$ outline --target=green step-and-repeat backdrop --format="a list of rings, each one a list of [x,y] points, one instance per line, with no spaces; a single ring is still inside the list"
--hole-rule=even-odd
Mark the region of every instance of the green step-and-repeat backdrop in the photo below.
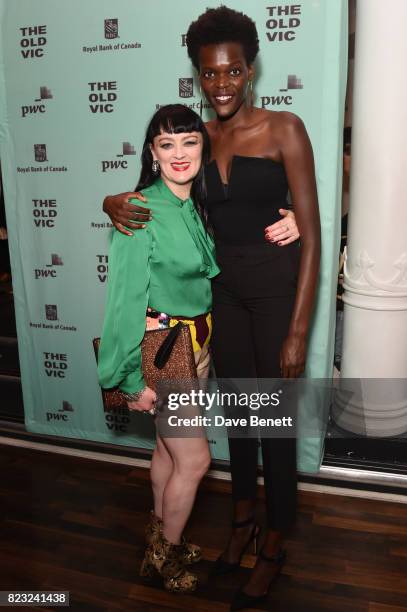
[[[132,190],[138,179],[141,148],[148,119],[160,104],[182,102],[199,111],[200,99],[198,82],[186,51],[185,36],[189,23],[208,8],[221,4],[210,0],[85,0],[1,0],[0,133],[1,159],[11,258],[26,424],[27,431],[146,448],[154,446],[154,430],[149,417],[124,411],[109,413],[103,411],[91,339],[101,333],[108,268],[108,248],[112,228],[101,207],[104,195]],[[263,0],[232,0],[227,5],[250,15],[256,22],[261,45],[255,84],[256,105],[269,109],[292,111],[304,119],[315,153],[323,236],[323,255],[317,307],[309,347],[307,374],[313,378],[331,377],[333,348],[342,166],[342,131],[347,58],[347,0],[306,0],[276,4]],[[318,439],[299,441],[299,470],[312,472],[318,470],[323,444],[323,435]],[[218,437],[210,442],[214,458],[227,459],[227,441]],[[205,116],[210,119],[211,111],[205,107]]]

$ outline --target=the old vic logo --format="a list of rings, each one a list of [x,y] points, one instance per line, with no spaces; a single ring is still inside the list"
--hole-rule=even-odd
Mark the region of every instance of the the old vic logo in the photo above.
[[[108,81],[106,82],[89,82],[88,84],[90,88],[89,100],[90,104],[89,106],[91,113],[112,113],[114,110],[114,104],[117,100],[117,81]]]
[[[35,227],[42,227],[53,228],[55,225],[55,219],[57,216],[57,201],[54,199],[32,199],[33,207],[33,218]]]
[[[276,42],[291,41],[295,40],[297,29],[301,23],[299,16],[301,15],[301,7],[300,3],[295,5],[275,5],[267,7],[268,17],[266,24],[267,31],[266,35],[269,42]]]
[[[20,30],[22,37],[20,42],[21,50],[21,54],[24,59],[34,59],[43,57],[44,53],[44,48],[47,42],[46,35],[47,32],[46,25],[38,25],[36,26],[31,26],[21,27]]]
[[[97,276],[100,282],[102,283],[106,282],[107,278],[108,270],[108,255],[98,254],[96,255],[97,263]]]
[[[66,372],[68,369],[68,363],[67,354],[62,353],[44,352],[44,366],[45,372],[48,377],[61,378],[66,378]]]

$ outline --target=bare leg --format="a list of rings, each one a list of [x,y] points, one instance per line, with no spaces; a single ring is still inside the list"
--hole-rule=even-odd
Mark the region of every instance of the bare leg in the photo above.
[[[173,461],[174,468],[164,490],[163,499],[163,533],[165,538],[172,543],[180,544],[181,536],[191,512],[199,483],[210,465],[210,456],[207,437],[198,437],[196,438],[166,438],[162,440]]]
[[[172,458],[161,438],[157,432],[156,441],[156,446],[154,450],[151,463],[150,474],[154,500],[154,512],[157,517],[162,518],[163,514],[163,498],[164,490],[173,471],[174,465]]]

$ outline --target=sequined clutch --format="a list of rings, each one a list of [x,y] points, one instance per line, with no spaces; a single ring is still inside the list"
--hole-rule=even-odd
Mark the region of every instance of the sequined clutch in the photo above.
[[[157,392],[157,386],[161,382],[165,385],[171,381],[191,383],[197,376],[191,338],[188,325],[179,323],[172,328],[147,330],[141,343],[142,365],[143,375],[147,386]],[[121,408],[127,408],[127,400],[124,394],[117,388],[102,389],[102,396],[105,412]],[[93,343],[96,359],[98,361],[100,338],[94,338]]]

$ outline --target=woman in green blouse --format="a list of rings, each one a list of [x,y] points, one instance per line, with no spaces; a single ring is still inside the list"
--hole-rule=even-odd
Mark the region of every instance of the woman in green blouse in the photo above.
[[[172,319],[189,321],[199,379],[207,376],[209,364],[208,346],[211,328],[211,278],[219,273],[214,254],[214,246],[201,218],[201,202],[205,196],[202,163],[209,159],[209,139],[202,121],[193,111],[182,105],[169,105],[157,110],[148,127],[142,155],[142,168],[138,188],[147,198],[155,216],[144,232],[137,232],[130,238],[115,230],[109,252],[109,273],[106,309],[99,354],[98,373],[101,386],[105,388],[118,387],[127,394],[129,410],[153,411],[157,394],[145,384],[141,365],[141,344],[146,328],[146,309],[168,314]],[[195,590],[197,579],[195,575],[185,569],[185,565],[200,560],[200,548],[186,542],[182,535],[193,505],[198,485],[211,463],[207,437],[163,438],[157,433],[157,443],[152,457],[151,476],[154,499],[154,509],[147,532],[148,545],[141,572],[146,577],[157,571],[163,578],[166,589],[177,591]]]

